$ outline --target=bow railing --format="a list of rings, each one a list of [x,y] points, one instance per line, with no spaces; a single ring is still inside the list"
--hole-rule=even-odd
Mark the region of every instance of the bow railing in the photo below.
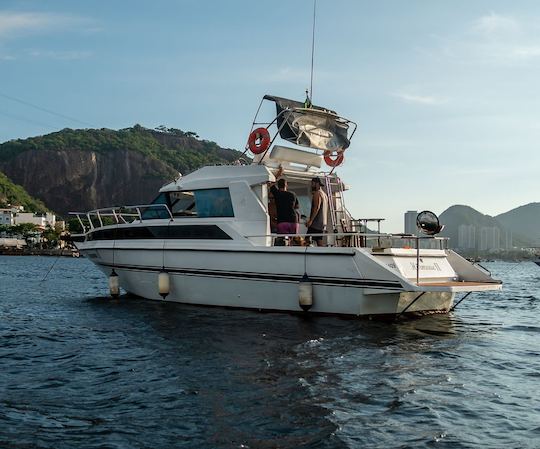
[[[76,217],[82,229],[83,234],[106,226],[118,224],[129,224],[137,221],[141,222],[152,219],[167,219],[172,220],[173,216],[168,206],[164,204],[149,204],[147,205],[121,206],[110,207],[97,209],[86,212],[71,212],[68,214]]]

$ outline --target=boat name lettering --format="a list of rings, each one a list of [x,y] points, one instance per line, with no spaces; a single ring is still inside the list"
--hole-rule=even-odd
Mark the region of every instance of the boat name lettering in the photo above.
[[[438,263],[434,261],[433,265],[424,265],[420,264],[419,270],[422,271],[442,271],[442,270]],[[418,269],[417,268],[417,264],[414,262],[410,262],[411,268],[414,270]]]

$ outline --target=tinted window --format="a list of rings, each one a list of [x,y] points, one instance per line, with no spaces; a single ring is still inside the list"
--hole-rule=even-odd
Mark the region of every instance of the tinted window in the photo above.
[[[196,207],[195,198],[193,192],[170,192],[169,198],[171,206],[171,210],[174,216],[197,216],[197,211]]]
[[[232,204],[228,188],[221,188],[219,189],[208,189],[186,192],[171,192],[169,198],[172,212],[174,216],[194,216],[203,218],[212,217],[234,217]]]
[[[158,206],[161,205],[168,206],[167,199],[167,193],[159,193],[159,195],[153,200],[151,204],[157,206],[151,207],[140,208],[142,219],[148,220],[149,219],[165,219],[170,218],[168,211],[163,207]]]
[[[179,226],[149,226],[123,227],[99,230],[89,233],[86,240],[114,240],[137,239],[197,239],[228,240],[232,239],[229,235],[216,225],[183,225]]]
[[[167,194],[162,192],[163,193],[159,193],[159,195],[153,200],[151,204],[168,204],[167,201]]]

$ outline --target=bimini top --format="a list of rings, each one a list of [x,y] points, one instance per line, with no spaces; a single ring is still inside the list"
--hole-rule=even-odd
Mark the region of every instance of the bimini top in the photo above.
[[[276,118],[280,136],[283,139],[298,145],[309,147],[332,152],[342,152],[349,147],[351,138],[356,126],[353,122],[338,116],[336,112],[319,106],[309,105],[296,101],[274,96],[266,95],[262,98],[276,103]],[[354,126],[353,132],[348,137],[349,126],[351,122]]]
[[[240,181],[245,181],[251,186],[261,184],[270,181],[275,181],[275,177],[267,167],[263,165],[225,165],[221,166],[205,166],[162,187],[159,192],[178,191],[187,191],[205,189],[228,187],[231,182]]]

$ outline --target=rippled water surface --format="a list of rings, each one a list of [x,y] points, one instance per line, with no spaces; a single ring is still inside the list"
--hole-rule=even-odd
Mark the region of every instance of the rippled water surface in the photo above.
[[[488,264],[495,276],[505,280],[504,292],[472,294],[452,315],[438,315],[400,323],[385,323],[324,317],[307,319],[294,315],[195,307],[131,298],[107,299],[106,279],[85,259],[61,259],[44,282],[40,282],[55,259],[34,257],[0,257],[0,448],[300,448],[381,448],[430,447],[453,448],[540,448],[540,268],[530,262]]]

